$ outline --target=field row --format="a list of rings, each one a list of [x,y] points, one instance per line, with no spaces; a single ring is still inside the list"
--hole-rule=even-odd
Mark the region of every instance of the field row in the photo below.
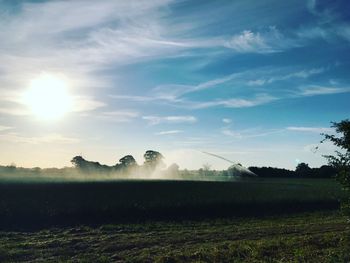
[[[350,231],[344,217],[336,213],[311,213],[301,215],[272,217],[235,219],[217,219],[197,221],[166,222],[156,221],[139,224],[111,224],[107,225],[49,228],[34,232],[0,232],[0,262],[22,261],[31,262],[233,262],[350,262]]]

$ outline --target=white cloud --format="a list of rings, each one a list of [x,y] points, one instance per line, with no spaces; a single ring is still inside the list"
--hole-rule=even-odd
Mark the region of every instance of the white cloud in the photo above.
[[[249,80],[247,84],[250,86],[260,86],[264,85],[267,81],[264,79],[258,79],[254,80]]]
[[[233,73],[222,77],[213,79],[203,82],[200,83],[196,85],[187,85],[171,84],[158,86],[152,90],[152,91],[156,98],[171,101],[178,101],[179,97],[183,96],[183,95],[208,89],[216,87],[221,84],[223,84],[227,82],[237,78],[243,74],[244,73]]]
[[[237,131],[225,128],[223,129],[222,129],[221,133],[227,136],[232,137],[236,139],[252,138],[257,137],[262,137],[271,135],[279,133],[281,133],[285,130],[281,129],[275,129],[265,130],[256,128],[243,130]]]
[[[142,119],[147,120],[150,125],[154,125],[162,123],[195,123],[197,120],[197,118],[193,116],[185,115],[187,116],[143,116]]]
[[[2,107],[4,108],[0,108],[0,114],[5,115],[24,116],[29,114],[28,110],[27,110],[22,107]]]
[[[60,144],[71,144],[78,143],[80,140],[77,138],[69,137],[59,134],[55,133],[42,136],[38,137],[29,137],[20,135],[16,133],[9,133],[5,134],[0,134],[0,140],[8,142],[17,143],[39,144],[47,143]]]
[[[80,112],[88,111],[92,111],[99,108],[106,106],[106,105],[104,102],[93,99],[95,98],[78,96],[73,98],[74,102],[73,101],[74,105],[73,111]]]
[[[321,67],[322,68],[313,68],[311,69],[298,71],[283,75],[277,75],[269,78],[252,80],[248,81],[248,85],[253,86],[260,86],[266,84],[270,84],[277,81],[282,81],[287,80],[293,78],[300,78],[305,79],[310,77],[311,76],[323,73],[326,69]]]
[[[273,101],[278,100],[278,98],[271,96],[267,94],[257,94],[254,98],[248,99],[238,98],[220,99],[212,101],[204,102],[188,102],[189,109],[190,108],[197,109],[201,109],[213,107],[221,106],[229,108],[241,108],[252,107],[265,104]]]
[[[0,125],[0,131],[4,131],[7,130],[12,129],[12,127],[6,126],[4,126]]]
[[[222,130],[222,134],[224,134],[224,135],[236,138],[242,138],[242,136],[240,132],[237,132],[230,129],[224,129]]]
[[[270,50],[271,52],[271,47],[267,45],[265,40],[264,39],[260,34],[261,33],[254,33],[248,30],[244,30],[240,35],[236,35],[234,36],[228,41],[227,42],[225,46],[229,48],[233,49],[238,52],[266,52]]]
[[[222,121],[223,123],[228,124],[232,122],[232,120],[228,118],[223,118]]]
[[[159,99],[156,97],[141,96],[123,95],[110,95],[110,97],[115,99],[122,100],[126,100],[138,102],[147,102],[157,100]]]
[[[329,133],[334,132],[334,130],[333,128],[321,127],[314,127],[290,126],[291,127],[287,127],[286,130],[300,132],[320,133]]]
[[[268,30],[260,32],[253,32],[249,30],[245,30],[240,34],[235,35],[229,40],[225,42],[224,46],[231,49],[241,53],[270,53],[283,51],[285,49],[290,47],[297,46],[297,44],[295,41],[285,38],[276,27],[270,26]]]
[[[169,135],[181,133],[184,131],[181,130],[170,130],[166,131],[163,131],[155,133],[155,135]]]
[[[325,95],[329,94],[346,93],[350,92],[350,88],[329,87],[320,86],[312,86],[308,87],[303,87],[299,89],[301,90],[299,94],[302,96],[308,96]]]
[[[130,122],[131,120],[136,118],[139,117],[139,113],[135,111],[127,110],[119,110],[117,111],[103,112],[101,116],[100,117],[107,120],[117,122]]]

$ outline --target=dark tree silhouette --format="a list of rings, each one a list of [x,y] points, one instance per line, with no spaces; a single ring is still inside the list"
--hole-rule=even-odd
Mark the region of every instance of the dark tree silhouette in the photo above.
[[[127,155],[123,157],[119,160],[121,166],[126,168],[133,167],[138,164],[136,162],[136,161],[132,155]]]
[[[102,165],[98,162],[94,162],[85,160],[82,156],[75,156],[71,161],[72,164],[77,168],[81,170],[88,171],[97,171],[95,170],[102,171],[109,171],[111,167],[104,165]]]
[[[347,119],[340,122],[332,122],[332,126],[335,130],[337,134],[335,135],[323,134],[324,138],[321,142],[329,141],[333,143],[333,144],[341,149],[340,151],[335,151],[335,155],[329,155],[325,156],[328,160],[329,164],[337,169],[337,174],[336,178],[343,186],[344,190],[350,194],[350,120]],[[343,204],[343,208],[346,213],[350,215],[350,196],[348,196],[346,201]]]
[[[336,169],[333,167],[329,165],[324,165],[319,168],[311,168],[307,166],[302,165],[301,167],[295,169],[297,170],[295,171],[285,169],[270,167],[249,167],[249,171],[250,170],[255,173],[258,177],[267,178],[323,178],[331,178],[335,176],[336,174]]]
[[[76,156],[72,158],[71,163],[77,168],[83,168],[85,165],[87,161],[81,156]]]
[[[309,166],[308,164],[302,162],[298,164],[295,170],[296,174],[301,177],[308,177],[312,176],[312,170]]]
[[[149,150],[145,152],[144,157],[145,160],[144,165],[147,169],[152,170],[156,169],[156,167],[163,167],[165,166],[162,160],[164,158],[162,154],[156,151],[150,150]]]
[[[249,167],[249,170],[256,174],[258,177],[267,178],[284,178],[289,177],[287,178],[296,177],[296,173],[293,171],[285,169],[272,167]]]

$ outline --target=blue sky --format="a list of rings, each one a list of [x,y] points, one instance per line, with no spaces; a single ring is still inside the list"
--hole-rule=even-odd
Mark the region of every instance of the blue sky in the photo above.
[[[20,166],[69,167],[71,157],[81,153],[85,158],[113,165],[122,155],[133,154],[141,164],[143,151],[154,149],[163,153],[167,163],[177,162],[181,168],[195,169],[208,162],[215,169],[225,169],[229,164],[205,155],[201,151],[212,152],[246,165],[271,166],[294,168],[300,160],[316,167],[325,163],[322,155],[333,152],[333,146],[325,143],[316,151],[322,132],[331,133],[330,122],[349,118],[350,108],[349,64],[350,60],[350,24],[349,17],[350,3],[346,1],[297,0],[291,1],[176,1],[169,0],[123,1],[2,1],[0,7],[0,164],[15,163]],[[43,74],[53,75],[66,81],[74,106],[61,119],[43,120],[34,115],[21,99],[33,80]]]

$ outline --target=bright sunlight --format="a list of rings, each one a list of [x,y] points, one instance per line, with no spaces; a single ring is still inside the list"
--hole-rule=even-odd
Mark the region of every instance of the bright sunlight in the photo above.
[[[35,116],[41,119],[47,120],[51,120],[56,119],[61,117],[71,110],[72,106],[72,98],[68,92],[68,85],[67,81],[63,78],[52,74],[46,74],[46,73],[39,76],[31,81],[29,89],[25,92],[24,97],[24,102],[30,109]]]

